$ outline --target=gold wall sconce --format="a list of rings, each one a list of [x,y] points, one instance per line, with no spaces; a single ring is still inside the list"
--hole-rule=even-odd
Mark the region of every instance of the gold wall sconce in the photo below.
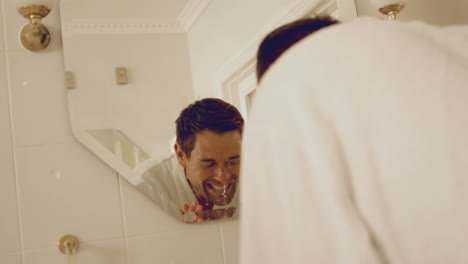
[[[21,41],[24,47],[29,50],[35,52],[40,51],[46,48],[50,41],[50,34],[48,30],[42,23],[42,18],[46,17],[50,13],[50,8],[44,5],[30,5],[26,6],[23,6],[18,9],[18,11],[21,15],[30,20],[30,24],[25,25],[21,32]]]
[[[374,0],[374,3],[379,7],[378,11],[388,17],[388,20],[396,20],[399,13],[405,8],[406,4],[406,0]]]

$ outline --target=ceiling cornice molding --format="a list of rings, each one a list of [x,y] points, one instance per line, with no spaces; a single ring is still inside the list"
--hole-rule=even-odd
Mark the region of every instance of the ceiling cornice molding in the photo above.
[[[187,31],[191,28],[191,27],[202,14],[209,5],[210,4],[212,0],[190,0],[182,12],[177,18],[177,20],[182,27]]]
[[[186,31],[183,26],[177,23],[173,24],[156,22],[158,21],[133,19],[123,20],[107,20],[88,19],[84,20],[72,20],[69,22],[62,23],[62,31],[66,34],[148,34],[171,33],[182,33]]]
[[[98,19],[74,19],[70,21],[62,23],[62,31],[66,34],[148,34],[171,33],[182,33],[187,32],[208,7],[212,0],[190,0],[181,13],[176,19],[176,23],[161,23],[160,21],[152,20],[128,19],[129,20],[113,19],[102,20]]]

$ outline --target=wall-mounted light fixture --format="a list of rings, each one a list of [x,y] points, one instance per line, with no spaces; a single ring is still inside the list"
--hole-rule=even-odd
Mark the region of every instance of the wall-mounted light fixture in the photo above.
[[[406,0],[373,0],[374,4],[378,7],[378,11],[383,14],[388,16],[389,21],[390,20],[395,20],[397,19],[397,15],[405,8],[406,4]]]
[[[40,51],[47,47],[50,41],[50,34],[48,30],[42,23],[42,18],[46,17],[49,13],[51,9],[45,5],[35,4],[18,7],[18,11],[21,15],[30,20],[30,24],[25,25],[21,32],[21,41],[24,47],[29,50],[34,51]]]

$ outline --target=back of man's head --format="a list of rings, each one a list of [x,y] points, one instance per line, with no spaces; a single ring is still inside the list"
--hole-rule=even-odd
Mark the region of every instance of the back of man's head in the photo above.
[[[206,98],[195,102],[184,109],[182,111],[175,123],[176,123],[176,130],[177,142],[183,151],[187,156],[189,158],[195,144],[195,134],[203,130],[209,130],[216,133],[221,134],[225,132],[236,130],[242,135],[244,121],[239,111],[232,105],[220,99],[214,98]]]
[[[257,54],[257,63],[256,72],[258,83],[269,68],[285,51],[298,42],[309,35],[325,27],[339,23],[339,22],[330,17],[326,17],[306,18],[297,20],[282,26],[269,33],[263,40],[260,45]]]

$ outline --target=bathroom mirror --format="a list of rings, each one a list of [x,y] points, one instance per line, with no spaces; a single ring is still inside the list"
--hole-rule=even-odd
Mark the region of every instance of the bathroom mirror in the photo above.
[[[254,73],[256,48],[265,34],[280,25],[298,18],[318,14],[330,14],[342,21],[350,20],[356,16],[354,0],[139,0],[129,1],[61,0],[60,7],[70,121],[74,136],[101,159],[165,210],[179,220],[190,222],[194,216],[183,212],[183,204],[195,199],[182,169],[173,155],[173,147],[175,140],[175,120],[182,109],[196,99],[207,97],[217,97],[236,105],[246,118],[256,84]],[[232,202],[213,207],[206,220],[235,216],[238,191],[234,191]],[[188,192],[188,198],[180,199],[180,192]]]

